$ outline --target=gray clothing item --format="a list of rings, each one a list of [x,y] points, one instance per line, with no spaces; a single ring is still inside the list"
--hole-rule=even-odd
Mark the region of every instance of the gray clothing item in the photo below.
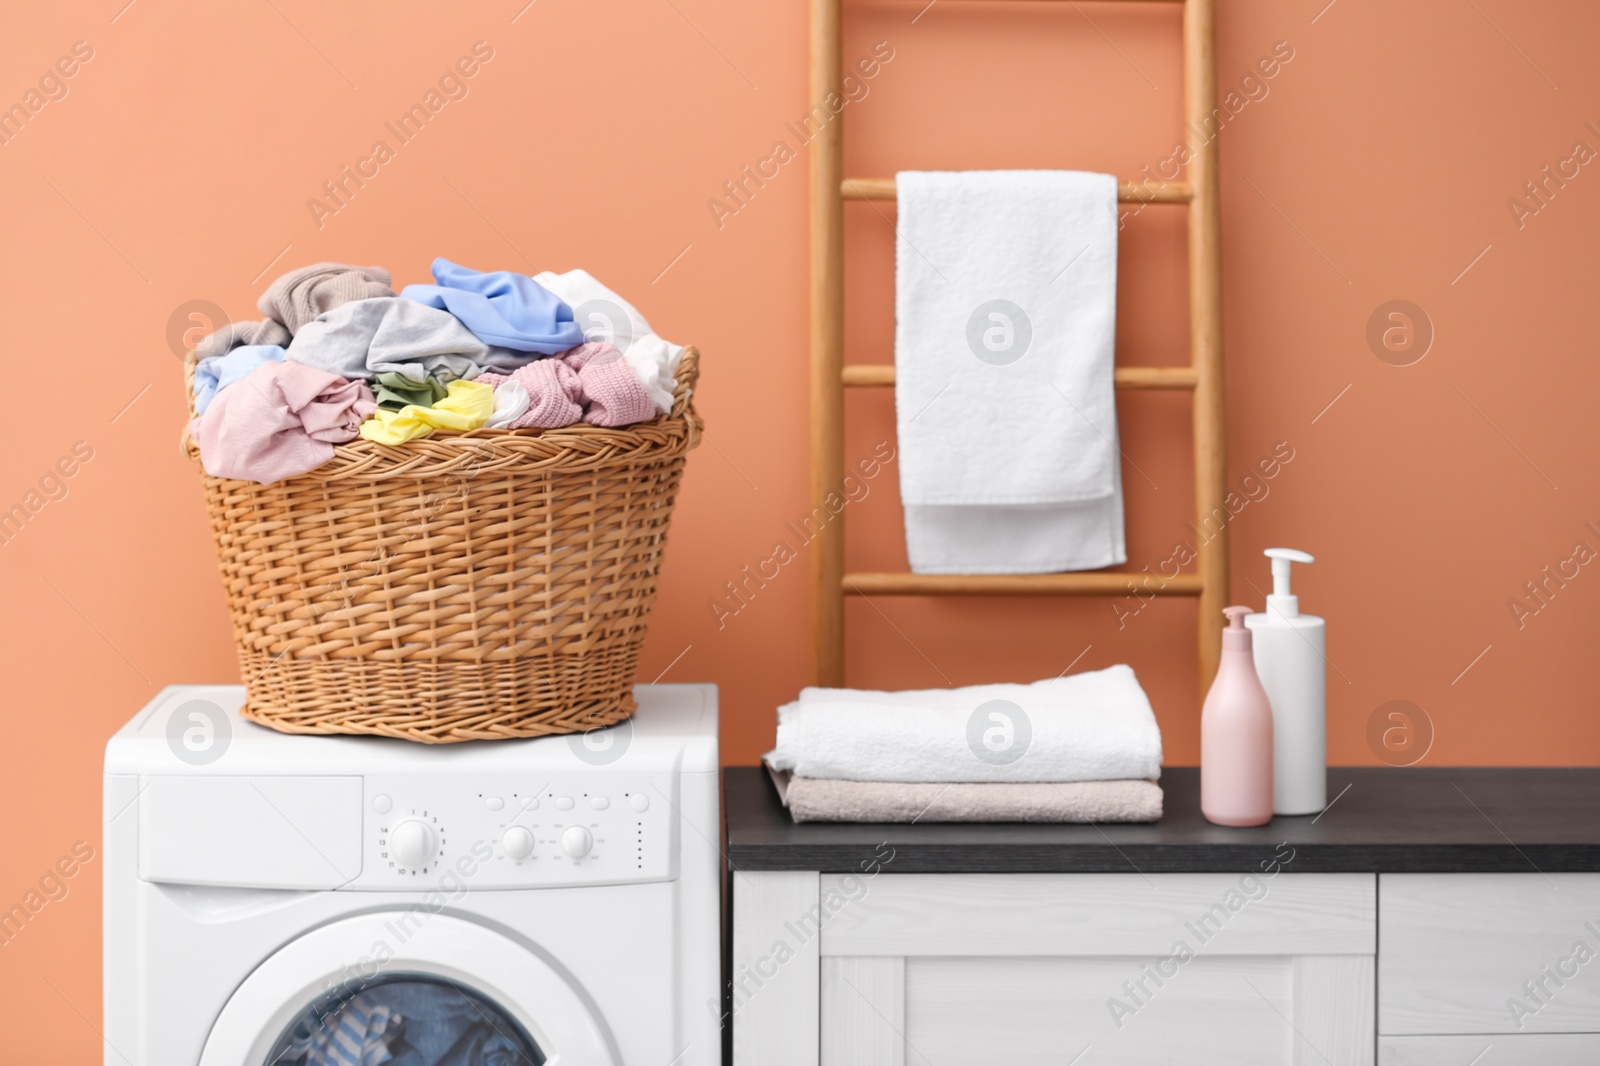
[[[507,374],[518,368],[548,357],[536,352],[526,352],[495,345],[488,345],[486,353],[479,361],[485,369]]]
[[[299,329],[322,314],[350,301],[395,295],[390,287],[391,275],[382,267],[361,267],[332,263],[321,263],[288,272],[276,279],[258,302],[258,309],[268,316],[264,321],[231,323],[204,337],[196,346],[196,360],[222,356],[235,347],[246,345],[275,345],[286,348]]]
[[[419,383],[429,377],[470,379],[480,373],[489,348],[452,315],[412,300],[395,297],[384,297],[347,302],[321,315],[301,328],[287,348],[287,359],[352,379],[371,379],[380,373],[395,372]]]
[[[374,266],[362,267],[336,263],[319,263],[286,273],[275,280],[258,302],[258,309],[269,318],[283,324],[291,335],[322,314],[348,302],[396,295],[390,287],[391,275],[386,269]]]
[[[195,347],[196,361],[224,355],[236,347],[247,345],[267,345],[286,346],[290,340],[290,331],[280,322],[270,318],[260,322],[243,322],[229,323],[201,339]]]

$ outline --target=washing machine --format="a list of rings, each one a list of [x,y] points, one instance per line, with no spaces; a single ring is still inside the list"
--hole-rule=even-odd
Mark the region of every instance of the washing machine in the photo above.
[[[626,723],[582,735],[431,746],[384,738],[284,735],[238,718],[242,687],[173,686],[166,689],[108,742],[104,778],[104,1039],[107,1066],[320,1066],[324,1063],[401,1066],[709,1066],[720,1061],[720,871],[716,691],[711,685],[639,686],[637,714]]]

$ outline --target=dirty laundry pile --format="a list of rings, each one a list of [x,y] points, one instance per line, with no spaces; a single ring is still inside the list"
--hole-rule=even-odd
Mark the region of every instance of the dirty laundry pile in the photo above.
[[[208,474],[268,484],[315,469],[333,457],[334,445],[360,439],[395,446],[438,433],[462,433],[481,429],[546,430],[580,424],[619,428],[669,413],[683,348],[660,339],[634,307],[583,270],[527,276],[508,271],[478,272],[439,257],[432,265],[433,284],[412,284],[395,293],[388,270],[323,262],[278,277],[258,302],[262,321],[229,323],[195,345],[194,418],[188,429]]]

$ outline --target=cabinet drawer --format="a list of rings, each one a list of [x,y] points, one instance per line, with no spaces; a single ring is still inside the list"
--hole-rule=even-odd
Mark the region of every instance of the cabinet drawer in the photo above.
[[[1386,874],[1379,878],[1379,924],[1378,976],[1379,1032],[1386,1035],[1600,1033],[1600,874],[1528,874]]]
[[[936,874],[878,876],[869,885],[853,875],[822,875],[822,897],[841,902],[820,935],[822,955],[893,956],[1016,956],[1165,955],[1180,941],[1209,954],[1267,955],[1330,954],[1370,955],[1375,951],[1376,881],[1372,874],[1279,874],[1272,876],[1245,874]]]
[[[1378,1066],[1509,1066],[1591,1066],[1600,1060],[1600,1034],[1519,1034],[1515,1035],[1473,1036],[1382,1037],[1379,1041]]]
[[[903,1024],[904,1066],[1062,1066],[1080,1059],[1077,1066],[1147,1066],[1152,1063],[1181,1063],[1185,1066],[1373,1066],[1372,959],[1367,956],[1259,956],[1218,954],[1198,957],[1158,985],[1145,979],[1156,972],[1160,958],[1114,957],[1039,958],[924,957],[904,959]],[[889,1058],[823,1059],[822,1066],[883,1066]],[[861,999],[848,987],[839,998]],[[831,1028],[824,1001],[823,1032]]]

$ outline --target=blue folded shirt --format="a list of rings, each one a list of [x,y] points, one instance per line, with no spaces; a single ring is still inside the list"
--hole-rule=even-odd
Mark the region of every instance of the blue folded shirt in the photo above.
[[[476,336],[488,344],[524,352],[555,354],[584,343],[585,337],[570,306],[528,276],[506,271],[477,272],[440,258],[435,260],[431,269],[437,285],[407,285],[400,296],[452,313]]]

